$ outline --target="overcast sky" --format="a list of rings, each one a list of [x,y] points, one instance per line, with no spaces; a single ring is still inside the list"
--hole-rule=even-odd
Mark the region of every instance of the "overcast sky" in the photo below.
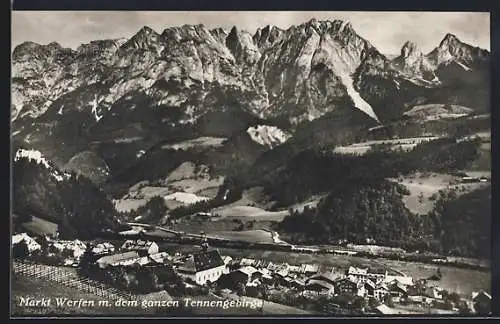
[[[314,18],[321,20],[341,19],[350,21],[358,34],[368,40],[384,54],[397,54],[405,41],[410,40],[414,42],[425,52],[432,50],[448,32],[453,33],[464,42],[490,50],[490,22],[489,13],[433,12],[328,12],[299,11],[291,12],[276,11],[260,12],[256,11],[246,12],[242,11],[238,12],[178,11],[169,12],[125,11],[121,12],[63,11],[56,12],[44,11],[33,12],[25,11],[12,11],[12,48],[25,41],[32,41],[42,44],[46,44],[55,41],[66,47],[76,48],[79,44],[98,39],[131,37],[142,27],[146,25],[160,33],[167,27],[188,24],[203,24],[210,28],[219,27],[230,28],[235,25],[240,28],[253,33],[259,27],[274,25],[285,29],[293,25],[297,25]]]

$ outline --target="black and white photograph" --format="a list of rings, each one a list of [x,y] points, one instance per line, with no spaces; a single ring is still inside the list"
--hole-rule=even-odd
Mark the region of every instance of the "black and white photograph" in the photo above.
[[[491,316],[491,110],[490,14],[486,12],[280,11],[13,11],[11,15],[11,222],[10,317],[224,317],[276,317]]]

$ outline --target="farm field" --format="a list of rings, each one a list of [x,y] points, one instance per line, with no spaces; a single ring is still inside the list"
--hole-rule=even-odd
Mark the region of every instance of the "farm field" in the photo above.
[[[258,220],[281,221],[285,216],[289,215],[289,211],[281,211],[277,212],[267,211],[261,208],[250,206],[231,206],[229,207],[225,206],[223,207],[214,209],[212,212],[218,215],[222,218],[236,218],[244,220]]]
[[[23,224],[23,227],[30,232],[37,233],[43,233],[47,234],[54,233],[56,232],[58,227],[57,224],[48,221],[38,217],[32,216],[32,220]]]
[[[224,232],[229,237],[237,238],[239,234],[248,230],[270,230],[272,223],[271,221],[254,221],[252,228],[248,228],[236,231],[241,225],[239,218],[226,218],[208,221],[197,219],[197,216],[191,216],[189,220],[184,220],[170,226],[173,230],[182,231],[189,233],[199,233],[202,231],[208,234],[219,233]],[[252,238],[252,236],[246,238]]]
[[[344,146],[339,146],[334,149],[333,153],[344,154],[349,154],[362,155],[366,153],[373,147],[377,145],[391,145],[391,149],[395,149],[412,150],[415,146],[421,143],[430,141],[438,139],[438,137],[416,137],[414,138],[405,138],[390,140],[375,140],[356,143],[350,145]]]
[[[440,270],[443,276],[440,281],[435,281],[435,283],[445,290],[457,292],[459,294],[470,296],[472,292],[482,289],[491,293],[491,273],[488,271],[483,271],[459,268],[447,266],[440,266]],[[437,265],[430,265],[412,262],[404,262],[392,260],[384,260],[383,263],[396,270],[401,271],[415,278],[427,278],[436,273]]]
[[[268,243],[273,243],[273,239],[271,234],[272,233],[264,230],[248,230],[244,231],[228,231],[214,232],[208,233],[212,236],[225,239],[245,241],[247,242]]]
[[[149,201],[146,199],[116,199],[118,200],[113,200],[114,205],[118,212],[128,212],[134,210],[136,210],[142,206],[143,206]]]
[[[182,142],[171,144],[167,144],[162,146],[163,149],[167,149],[184,150],[194,147],[200,147],[204,148],[213,147],[219,147],[227,139],[223,137],[214,137],[206,136],[204,137],[199,137],[194,139],[188,140]]]
[[[424,215],[431,211],[434,206],[440,190],[448,190],[455,189],[459,195],[490,185],[489,183],[457,183],[461,178],[447,174],[431,173],[427,174],[417,173],[409,176],[391,180],[405,186],[411,194],[403,196],[403,201],[408,209],[414,213]],[[465,172],[470,176],[489,176],[490,172],[484,171],[478,171],[474,172]]]

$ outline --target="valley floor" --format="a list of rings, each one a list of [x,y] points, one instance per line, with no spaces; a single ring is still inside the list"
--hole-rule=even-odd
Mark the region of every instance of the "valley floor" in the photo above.
[[[335,267],[341,273],[351,266],[366,267],[380,267],[402,272],[408,276],[412,276],[415,280],[422,279],[427,279],[435,274],[438,266],[423,263],[391,260],[385,259],[371,259],[354,256],[340,255],[332,255],[312,254],[292,252],[251,250],[241,249],[219,248],[221,254],[230,256],[233,258],[246,258],[258,260],[265,260],[277,263],[287,262],[291,265],[312,264],[317,264],[323,267]],[[480,270],[466,269],[443,265],[439,267],[443,276],[441,280],[434,282],[440,287],[448,291],[457,293],[464,296],[470,296],[472,292],[480,290],[491,291],[491,272],[488,270]],[[163,247],[168,251],[191,251],[193,246],[167,244]]]

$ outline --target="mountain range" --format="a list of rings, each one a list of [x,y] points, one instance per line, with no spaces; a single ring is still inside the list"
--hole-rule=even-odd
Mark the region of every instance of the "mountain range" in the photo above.
[[[12,52],[12,124],[14,213],[23,217],[34,216],[58,223],[64,237],[91,238],[105,230],[120,228],[125,220],[140,219],[149,207],[161,213],[150,219],[187,232],[214,228],[240,230],[249,225],[276,231],[289,242],[317,244],[346,240],[361,244],[369,238],[380,244],[452,253],[459,244],[460,255],[484,256],[486,249],[475,242],[487,242],[489,189],[473,190],[462,198],[439,189],[438,207],[425,212],[418,209],[432,201],[419,196],[417,190],[436,188],[437,179],[459,178],[466,171],[490,171],[490,52],[462,42],[454,34],[446,34],[433,50],[424,54],[411,39],[403,44],[399,56],[384,55],[369,41],[360,36],[348,21],[310,21],[284,29],[268,25],[251,34],[237,27],[209,29],[202,25],[171,26],[160,33],[144,26],[132,38],[95,40],[71,50],[55,42],[43,45],[25,41]],[[202,211],[217,215],[206,224],[193,217]],[[470,241],[471,228],[476,236]]]
[[[403,44],[400,55],[389,59],[367,40],[361,37],[347,20],[321,21],[313,19],[285,30],[274,26],[259,28],[253,35],[236,27],[209,29],[202,25],[189,25],[170,27],[159,33],[148,27],[143,27],[129,39],[96,40],[75,49],[65,48],[55,42],[45,45],[29,42],[22,43],[12,51],[12,126],[14,142],[39,150],[61,168],[79,168],[75,161],[92,160],[105,170],[102,179],[125,172],[132,166],[164,143],[187,140],[202,136],[216,136],[228,139],[218,150],[219,160],[238,154],[251,162],[266,151],[285,150],[279,144],[290,143],[288,150],[295,151],[318,143],[313,138],[336,145],[355,141],[360,131],[397,123],[415,106],[427,104],[450,104],[467,106],[477,113],[489,113],[489,52],[462,42],[450,33],[429,53],[423,54],[411,40]],[[249,155],[241,150],[256,152]]]

